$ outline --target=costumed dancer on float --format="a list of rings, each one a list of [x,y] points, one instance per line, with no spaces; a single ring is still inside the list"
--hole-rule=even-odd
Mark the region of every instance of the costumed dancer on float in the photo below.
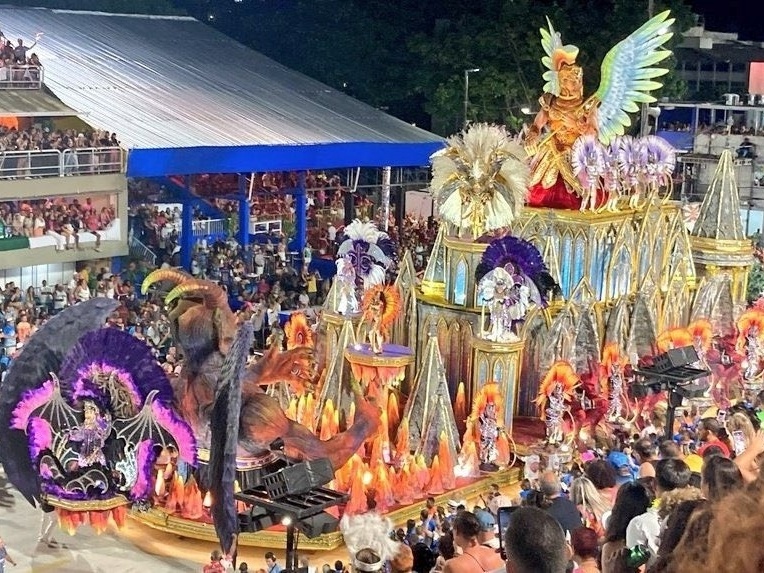
[[[479,297],[483,312],[488,308],[490,313],[488,330],[481,333],[481,337],[497,342],[509,342],[519,340],[516,330],[525,318],[532,305],[542,308],[547,307],[548,299],[559,291],[559,287],[549,273],[541,255],[534,245],[527,241],[513,236],[505,236],[493,240],[486,249],[475,272]]]
[[[363,315],[358,327],[359,334],[363,323],[368,323],[369,327],[367,335],[371,351],[375,354],[381,354],[385,343],[389,335],[389,331],[401,310],[401,298],[396,285],[376,285],[366,291],[362,303]]]
[[[480,448],[480,471],[496,472],[499,468],[496,462],[499,455],[497,444],[500,430],[496,418],[496,404],[490,399],[486,404],[479,418]]]
[[[570,364],[564,361],[560,361],[555,363],[540,384],[539,391],[536,401],[542,419],[546,425],[546,442],[551,445],[559,445],[565,441],[565,434],[564,417],[566,413],[570,416],[569,406],[575,396],[575,392],[579,385],[579,379]],[[570,427],[571,434],[575,431],[575,427]]]
[[[606,147],[632,123],[628,114],[639,111],[638,104],[656,101],[649,93],[662,85],[653,79],[664,75],[669,70],[652,67],[667,58],[671,53],[661,48],[673,35],[667,31],[674,21],[668,18],[670,12],[663,12],[653,18],[610,50],[603,60],[600,87],[591,97],[584,99],[583,88],[583,70],[576,62],[579,50],[574,45],[564,45],[560,35],[548,20],[548,29],[541,29],[542,45],[545,52],[542,62],[546,68],[544,94],[539,101],[540,109],[525,139],[526,148],[532,160],[528,205],[559,208],[593,208],[602,203],[597,184],[604,171],[599,169],[584,169],[591,159],[584,151],[579,169],[585,171],[589,185],[585,189],[572,167],[571,152],[577,139],[581,137],[595,138]]]

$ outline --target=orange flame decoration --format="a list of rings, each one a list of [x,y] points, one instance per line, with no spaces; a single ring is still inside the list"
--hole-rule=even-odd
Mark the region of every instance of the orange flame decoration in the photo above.
[[[550,369],[540,384],[536,403],[540,411],[541,418],[545,420],[546,412],[546,408],[549,398],[553,393],[558,383],[562,386],[563,395],[567,403],[572,400],[574,391],[578,386],[580,382],[578,377],[570,364],[566,361],[557,361]]]
[[[745,344],[746,338],[749,334],[752,328],[758,328],[758,340],[764,340],[764,311],[753,308],[744,312],[738,320],[737,325],[739,334],[738,337],[738,345],[741,346]]]
[[[394,391],[390,391],[387,403],[387,414],[389,427],[393,428],[397,427],[400,423],[400,413],[398,400],[396,395]]]
[[[466,394],[464,382],[459,382],[457,390],[454,408],[455,419],[458,424],[464,423],[467,415],[466,406]]]
[[[377,503],[377,510],[383,511],[392,506],[394,502],[392,486],[389,480],[389,475],[386,467],[382,462],[376,465],[374,473],[373,487],[375,491],[375,500]]]
[[[441,475],[443,487],[448,490],[456,488],[454,470],[455,462],[452,458],[445,432],[441,432],[439,439],[438,459],[441,465]]]
[[[185,485],[184,498],[184,502],[182,510],[182,517],[189,519],[200,519],[203,515],[203,504],[201,492],[193,475],[191,475],[188,479]]]
[[[352,480],[349,492],[350,496],[344,512],[351,515],[360,513],[364,513],[368,509],[366,493],[366,487],[370,484],[372,475],[366,469],[366,465],[362,463],[354,469]]]
[[[325,404],[324,410],[321,415],[321,425],[319,438],[323,441],[330,439],[335,434],[331,432],[334,420],[334,406],[332,400],[328,399]]]
[[[170,514],[179,513],[182,511],[184,505],[185,489],[180,475],[176,473],[172,481],[170,488],[170,493],[165,504],[165,511]]]
[[[396,445],[396,452],[399,458],[404,458],[410,455],[410,445],[409,426],[408,419],[404,419],[397,428]]]
[[[287,350],[289,350],[300,347],[314,347],[314,335],[307,321],[306,315],[301,312],[293,312],[284,327],[284,331],[286,336]]]
[[[429,479],[426,487],[428,495],[429,494],[435,495],[444,493],[445,489],[442,477],[440,460],[437,454],[436,454],[433,459],[429,473]]]
[[[666,331],[659,335],[656,341],[656,346],[659,353],[664,353],[671,349],[684,347],[687,346],[692,346],[694,341],[692,336],[687,328],[674,328]]]
[[[688,325],[687,329],[693,339],[693,344],[696,339],[700,341],[701,347],[704,351],[710,348],[713,336],[712,326],[709,320],[703,319],[699,319]]]
[[[108,528],[110,516],[118,528],[122,528],[126,520],[126,509],[123,505],[112,509],[100,511],[72,511],[58,508],[56,511],[58,518],[59,526],[72,536],[75,533],[77,528],[82,525],[89,523],[99,536]]]
[[[293,421],[297,421],[299,405],[299,401],[296,397],[292,397],[289,405],[285,414],[287,418]]]
[[[362,304],[363,317],[365,321],[373,322],[375,315],[374,302],[378,295],[382,302],[382,314],[380,322],[380,330],[383,336],[387,336],[389,332],[389,328],[394,322],[400,313],[402,306],[401,297],[397,287],[394,285],[375,285],[365,292],[363,297]]]

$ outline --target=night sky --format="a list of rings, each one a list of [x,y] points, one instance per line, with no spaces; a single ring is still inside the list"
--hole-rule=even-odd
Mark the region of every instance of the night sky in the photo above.
[[[723,32],[737,32],[741,40],[753,40],[764,41],[764,30],[761,0],[689,0],[694,12],[704,15],[706,29]]]

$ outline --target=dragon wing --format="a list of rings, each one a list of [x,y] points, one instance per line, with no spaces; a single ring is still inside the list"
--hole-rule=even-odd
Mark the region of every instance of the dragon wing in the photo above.
[[[668,73],[668,69],[653,67],[671,55],[671,51],[660,49],[674,35],[667,30],[676,20],[668,18],[669,10],[657,15],[611,49],[604,58],[601,68],[601,78],[600,85],[593,98],[600,103],[597,115],[597,124],[600,141],[606,146],[614,137],[624,134],[624,128],[632,125],[628,114],[639,111],[638,103],[652,103],[656,99],[648,93],[659,88],[663,85],[653,79]]]
[[[241,395],[241,386],[250,347],[254,336],[251,323],[245,323],[239,329],[222,368],[221,379],[210,420],[211,436],[209,471],[209,489],[212,499],[211,512],[216,533],[224,553],[235,552],[236,542],[239,529],[238,516],[234,494],[234,484],[236,477],[236,456],[239,438],[240,414],[242,402]]]
[[[67,309],[52,319],[25,344],[21,352],[14,360],[3,383],[3,390],[0,394],[0,460],[9,479],[31,504],[35,505],[40,495],[39,481],[30,459],[28,440],[25,431],[11,426],[15,408],[22,400],[26,392],[34,391],[49,377],[49,373],[58,371],[65,356],[84,333],[101,328],[108,317],[120,305],[117,301],[106,298],[96,298]]]

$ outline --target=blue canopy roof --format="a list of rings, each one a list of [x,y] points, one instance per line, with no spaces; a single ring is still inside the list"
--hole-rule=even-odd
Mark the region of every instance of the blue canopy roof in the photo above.
[[[397,119],[273,61],[191,18],[123,15],[32,8],[0,7],[0,20],[5,36],[29,39],[37,31],[45,32],[38,46],[33,47],[45,67],[45,84],[63,103],[77,111],[93,127],[116,132],[122,144],[130,150],[127,175],[134,176],[351,167],[411,166],[426,165],[430,154],[443,146],[442,138]]]

